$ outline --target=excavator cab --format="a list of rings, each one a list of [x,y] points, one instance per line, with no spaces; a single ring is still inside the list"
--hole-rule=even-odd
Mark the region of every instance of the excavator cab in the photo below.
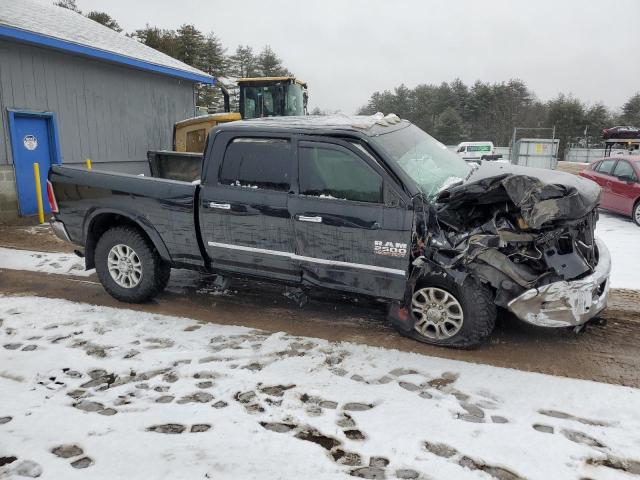
[[[307,114],[307,84],[293,77],[267,77],[243,78],[236,80],[239,88],[239,112],[230,112],[229,92],[221,83],[220,86],[224,101],[224,112],[199,116],[180,121],[174,124],[173,141],[173,150],[179,152],[203,152],[209,130],[219,124],[244,119],[280,116],[299,116]]]
[[[242,119],[247,119],[280,116],[301,116],[307,114],[307,84],[293,77],[263,77],[259,78],[242,78],[237,80],[240,91],[239,108]]]

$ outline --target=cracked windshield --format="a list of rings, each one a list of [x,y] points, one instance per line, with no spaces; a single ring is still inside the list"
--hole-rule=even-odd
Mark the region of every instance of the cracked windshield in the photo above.
[[[448,150],[445,145],[441,143],[414,125],[410,125],[404,128],[378,136],[376,140],[408,175],[416,182],[425,195],[431,198],[442,190],[457,183],[464,181],[472,168],[463,160],[454,153]]]

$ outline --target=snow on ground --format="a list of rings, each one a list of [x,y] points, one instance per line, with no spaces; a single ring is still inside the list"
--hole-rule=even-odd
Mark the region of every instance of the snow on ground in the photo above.
[[[85,271],[84,260],[78,257],[74,254],[60,253],[52,253],[13,249],[0,247],[0,268],[15,270],[23,270],[40,272],[84,276],[90,276],[94,271]]]
[[[611,287],[616,288],[640,289],[640,227],[629,218],[600,210],[600,217],[596,229],[596,235],[607,244],[612,258],[612,264]]]
[[[41,473],[40,479],[159,479],[346,478],[350,473],[371,478],[516,479],[636,478],[631,473],[640,474],[640,391],[630,388],[536,374],[345,343],[256,331],[245,328],[198,323],[194,320],[31,297],[0,297],[0,466],[0,478]]]

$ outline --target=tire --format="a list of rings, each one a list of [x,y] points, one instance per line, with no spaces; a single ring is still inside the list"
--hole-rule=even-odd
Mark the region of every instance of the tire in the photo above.
[[[94,256],[96,271],[99,279],[106,291],[119,301],[130,303],[139,303],[144,302],[152,298],[164,288],[168,282],[170,271],[169,265],[163,262],[155,248],[136,228],[123,226],[110,229],[101,236],[97,243]],[[118,270],[121,261],[125,262],[129,259],[129,275],[121,274],[128,267]],[[111,264],[112,270],[108,269]]]
[[[497,313],[493,291],[487,286],[471,278],[467,278],[462,285],[458,285],[451,277],[430,276],[417,283],[409,308],[416,321],[414,328],[406,335],[421,342],[439,346],[454,348],[471,348],[480,344],[488,338],[494,329]],[[422,300],[427,300],[421,314],[414,314]],[[442,322],[445,315],[453,323]],[[455,326],[457,317],[461,317],[460,325]],[[424,308],[433,311],[425,315]],[[430,313],[435,313],[436,318],[429,318]],[[436,333],[439,327],[441,332]],[[441,316],[437,318],[439,312]]]
[[[635,205],[632,214],[632,218],[635,223],[639,226],[640,226],[640,199]]]

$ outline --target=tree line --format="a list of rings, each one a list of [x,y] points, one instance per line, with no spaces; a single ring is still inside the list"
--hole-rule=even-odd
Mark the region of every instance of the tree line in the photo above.
[[[250,45],[239,45],[233,53],[229,54],[221,41],[213,32],[203,33],[193,25],[185,24],[176,29],[163,29],[147,24],[145,27],[125,34],[144,44],[205,72],[217,78],[231,77],[236,78],[246,77],[279,76],[293,75],[284,65],[282,60],[269,45],[265,45],[258,53]],[[220,108],[222,99],[218,86],[201,85],[197,87],[198,105],[216,108]],[[115,19],[105,12],[92,11],[85,14],[86,17],[118,32],[124,31]],[[75,0],[59,0],[53,4],[82,14]]]
[[[546,102],[541,102],[522,80],[515,79],[498,83],[489,83],[477,81],[471,86],[458,79],[451,81],[438,84],[421,84],[412,89],[402,85],[391,91],[387,90],[373,93],[366,105],[360,108],[359,114],[372,114],[379,111],[387,113],[392,112],[413,122],[446,144],[455,144],[467,140],[488,140],[497,145],[507,146],[511,143],[514,127],[545,128],[550,130],[523,130],[517,137],[550,137],[555,126],[555,137],[560,139],[561,150],[572,144],[591,146],[601,144],[601,129],[617,125],[640,125],[640,93],[636,93],[625,103],[620,112],[614,112],[602,103],[589,105],[570,95],[560,94],[555,98]]]

